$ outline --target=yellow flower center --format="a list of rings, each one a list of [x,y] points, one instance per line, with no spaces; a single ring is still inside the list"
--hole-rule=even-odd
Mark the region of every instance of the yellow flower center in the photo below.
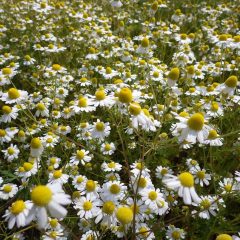
[[[96,187],[96,183],[92,180],[88,180],[86,183],[86,190],[89,192],[93,192],[94,191]]]
[[[95,95],[96,99],[100,101],[105,99],[106,98],[106,94],[105,94],[104,90],[97,90],[95,93]]]
[[[12,190],[12,186],[10,185],[6,185],[3,187],[3,191],[6,193],[10,193]]]
[[[106,144],[104,148],[106,151],[110,151],[111,149],[111,145],[110,144]]]
[[[153,73],[153,77],[156,78],[160,77],[159,76],[159,72],[155,71]]]
[[[120,192],[120,188],[119,185],[115,184],[112,184],[110,188],[111,189],[109,189],[112,194],[118,194]]]
[[[231,192],[232,188],[232,184],[228,184],[224,186],[224,188],[226,191],[227,192]]]
[[[112,69],[109,67],[106,68],[106,73],[109,74],[113,73],[112,72]]]
[[[197,174],[196,174],[199,179],[204,179],[205,177],[205,171],[198,171]]]
[[[127,207],[121,207],[117,209],[116,216],[119,222],[123,224],[123,225],[128,224],[133,220],[133,210],[132,212],[131,208]]]
[[[140,186],[138,187],[145,188],[147,184],[147,180],[143,177],[140,177],[138,184]]]
[[[25,137],[25,132],[22,130],[21,129],[18,133],[18,137]]]
[[[154,191],[150,191],[148,194],[148,198],[153,201],[157,199],[157,193]]]
[[[96,130],[101,132],[104,131],[105,127],[104,123],[102,122],[97,122],[96,125]]]
[[[13,155],[15,152],[14,148],[10,147],[7,149],[7,151],[9,155]]]
[[[81,97],[78,101],[78,106],[81,107],[87,107],[88,103],[87,104],[87,99],[85,97]]]
[[[131,114],[136,116],[140,114],[141,110],[142,110],[140,105],[137,103],[131,103],[129,107],[129,111]]]
[[[50,224],[52,228],[56,228],[58,224],[58,220],[56,219],[52,219],[49,221],[49,225]]]
[[[181,185],[183,185],[185,187],[193,187],[194,185],[194,178],[192,174],[188,172],[184,172],[180,174],[178,178],[179,178]]]
[[[225,82],[226,85],[231,88],[235,88],[237,86],[238,80],[237,76],[230,76]]]
[[[31,199],[33,202],[35,204],[42,207],[48,205],[52,198],[52,192],[50,188],[46,186],[42,185],[40,185],[35,187],[34,187],[31,193]]]
[[[62,171],[61,170],[57,170],[53,173],[53,177],[56,179],[60,178],[62,175]]]
[[[226,234],[221,234],[217,236],[216,240],[232,240],[232,237],[230,235]]]
[[[42,103],[38,103],[36,106],[36,108],[40,111],[44,111],[45,109],[45,105]]]
[[[132,92],[129,88],[122,88],[118,94],[119,101],[123,103],[130,103],[132,100],[133,99]]]
[[[62,67],[58,64],[54,64],[53,63],[52,68],[54,71],[58,71],[61,70]]]
[[[83,182],[84,178],[80,176],[80,177],[77,178],[77,183],[79,183],[79,184]]]
[[[12,204],[10,209],[11,213],[14,213],[12,214],[17,215],[23,211],[26,207],[26,206],[23,200],[18,200],[13,203]]]
[[[168,173],[168,169],[167,168],[163,168],[161,171],[161,173],[163,176],[167,174]]]
[[[211,205],[211,202],[207,199],[205,199],[201,201],[200,206],[202,208],[205,210],[209,209]]]
[[[114,168],[116,166],[115,162],[111,162],[109,163],[108,164],[109,169],[110,168]]]
[[[149,232],[147,228],[145,227],[140,227],[139,230],[139,235],[140,233],[143,237],[147,237],[149,234]]]
[[[186,40],[187,38],[187,34],[181,34],[180,37],[182,40]]]
[[[104,203],[102,209],[103,212],[109,215],[112,215],[115,209],[115,205],[112,201],[108,201]]]
[[[147,48],[148,47],[150,43],[149,44],[149,39],[147,38],[143,38],[141,42],[141,46],[145,48]]]
[[[10,99],[16,99],[20,97],[20,95],[19,91],[15,88],[10,88],[8,91],[8,95]]]
[[[190,129],[191,128],[193,130],[198,131],[202,130],[202,129],[204,125],[204,116],[203,118],[202,114],[198,113],[193,114],[188,120],[187,123]]]
[[[180,73],[179,68],[175,68],[171,69],[171,70],[168,75],[168,76],[170,79],[175,81],[178,80],[178,79],[180,75]]]
[[[211,110],[215,112],[217,112],[219,108],[219,106],[217,102],[213,102],[211,105]]]
[[[42,144],[39,138],[33,138],[31,141],[31,148],[37,149],[41,147],[42,145]]]
[[[143,169],[144,167],[144,163],[139,162],[136,164],[136,168],[139,170]]]
[[[86,201],[85,203],[84,201],[83,208],[85,211],[88,211],[92,209],[92,203],[90,201]]]
[[[219,35],[219,37],[218,37],[220,41],[226,41],[227,39],[227,35],[225,34],[221,34],[223,35]]]
[[[219,136],[218,135],[216,131],[217,130],[211,129],[213,130],[210,130],[208,135],[208,139],[215,139]]]
[[[83,151],[81,150],[77,150],[77,152],[76,156],[78,160],[82,160],[83,159],[85,155]]]
[[[5,75],[10,75],[12,73],[12,69],[10,68],[3,68],[2,70],[2,74]]]
[[[194,66],[190,65],[192,66],[188,66],[187,69],[188,74],[189,74],[193,75],[195,71]]]
[[[6,106],[6,105],[2,107],[2,110],[4,114],[10,114],[12,112],[12,108],[8,106]]]
[[[180,239],[181,235],[179,231],[173,231],[172,234],[172,238],[175,239]]]
[[[0,129],[0,137],[2,137],[6,136],[6,131],[2,129]]]
[[[189,92],[192,93],[193,93],[197,90],[194,88],[189,88]]]
[[[26,172],[30,171],[33,167],[33,166],[34,165],[29,162],[24,162],[23,167]]]

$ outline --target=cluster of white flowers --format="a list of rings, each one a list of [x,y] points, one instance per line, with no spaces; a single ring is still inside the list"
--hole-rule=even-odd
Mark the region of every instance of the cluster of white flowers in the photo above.
[[[122,1],[118,0],[96,1],[75,0],[69,1],[40,0],[24,1],[2,1],[0,6],[0,200],[3,222],[0,229],[0,236],[16,240],[31,239],[33,234],[44,240],[61,240],[74,239],[89,240],[118,238],[143,240],[160,239],[178,240],[191,239],[240,240],[240,234],[236,228],[226,229],[220,234],[217,225],[218,220],[235,222],[239,217],[227,212],[231,203],[239,203],[240,187],[240,173],[237,169],[239,152],[239,131],[238,120],[240,105],[240,86],[239,81],[240,59],[240,30],[236,22],[239,12],[238,0],[228,2],[221,0],[216,7],[211,1],[186,2],[177,4],[178,0]],[[210,228],[197,223],[204,220],[209,222]]]

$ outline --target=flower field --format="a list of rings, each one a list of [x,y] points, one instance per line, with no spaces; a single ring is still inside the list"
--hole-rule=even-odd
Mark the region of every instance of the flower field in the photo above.
[[[0,240],[111,240],[115,239],[130,240],[240,240],[240,85],[239,81],[240,65],[240,6],[238,0],[225,1],[175,0],[2,0],[0,4]]]

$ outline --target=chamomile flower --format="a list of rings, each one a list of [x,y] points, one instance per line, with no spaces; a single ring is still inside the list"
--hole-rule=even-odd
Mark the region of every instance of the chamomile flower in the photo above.
[[[31,201],[33,204],[32,208],[30,210],[27,221],[28,222],[30,223],[31,221],[36,219],[39,228],[42,229],[46,227],[48,222],[48,218],[47,211],[48,210],[51,216],[57,219],[66,217],[67,211],[62,205],[67,205],[71,203],[70,196],[64,193],[60,184],[50,184],[46,185],[39,185],[34,187],[31,192]]]
[[[167,178],[163,179],[163,182],[168,188],[173,189],[177,191],[179,196],[182,197],[185,204],[190,205],[194,202],[197,203],[199,203],[199,199],[200,200],[195,190],[194,185],[194,178],[192,174],[188,172],[183,172],[177,177],[173,175]]]
[[[102,163],[101,167],[103,171],[108,172],[117,172],[121,170],[122,169],[122,165],[118,163],[112,161],[108,163],[105,163],[107,162]]]
[[[32,203],[29,201],[18,200],[14,202],[13,202],[9,208],[8,208],[3,216],[6,222],[7,220],[8,222],[8,229],[12,229],[14,226],[16,224],[18,228],[25,226],[27,223],[26,221],[29,211],[32,207]]]
[[[195,183],[198,184],[200,184],[201,187],[205,186],[204,185],[208,186],[209,184],[210,179],[211,181],[211,175],[206,173],[206,170],[205,169],[201,169],[198,165],[196,166],[192,168],[191,168],[190,172],[194,175],[195,179]]]
[[[207,195],[209,196],[201,196],[200,198],[200,202],[198,204],[194,204],[194,205],[199,207],[200,209],[200,211],[198,212],[194,210],[192,213],[194,214],[198,213],[198,216],[201,218],[206,219],[210,219],[211,215],[215,217],[219,209],[218,206],[218,202],[222,200],[220,198],[220,200],[215,196],[211,196]]]
[[[58,169],[60,170],[55,170],[49,174],[49,181],[47,181],[51,184],[55,184],[57,183],[61,185],[62,185],[66,183],[67,183],[69,176],[67,174],[63,173],[62,169]]]
[[[31,146],[30,151],[31,149],[30,155],[33,157],[39,157],[42,153],[44,149],[41,141],[39,138],[33,138],[31,141],[30,148]]]
[[[89,162],[90,162],[92,158],[89,154],[89,151],[87,151],[83,149],[81,150],[77,150],[75,154],[70,158],[70,163],[74,165],[78,165],[80,161],[82,164],[83,165],[84,165]]]
[[[13,197],[18,191],[18,186],[16,184],[12,184],[11,183],[7,184],[3,184],[0,188],[0,199],[7,200]]]
[[[98,119],[97,118],[97,123],[96,121],[90,129],[91,134],[92,138],[95,138],[101,140],[99,141],[104,140],[104,138],[110,135],[110,132],[111,128],[109,122],[103,123],[105,122],[103,122]]]
[[[105,201],[114,201],[122,200],[124,198],[127,187],[122,183],[118,181],[109,181],[111,182],[107,182],[102,185],[101,194],[100,192],[101,199],[103,199]]]
[[[75,203],[74,208],[78,210],[78,211],[77,215],[81,218],[90,219],[96,217],[99,211],[99,207],[101,204],[100,200],[95,197],[94,195],[90,195],[90,194],[85,197],[83,196],[78,199]]]
[[[18,113],[19,109],[16,107],[11,107],[7,105],[4,105],[2,108],[3,115],[0,118],[0,122],[7,123],[11,122],[11,121],[16,119],[18,117]]]
[[[219,182],[219,186],[222,194],[228,194],[232,193],[237,190],[237,185],[233,178],[224,178],[223,180]]]
[[[170,240],[174,240],[185,239],[185,235],[186,235],[185,231],[183,229],[177,228],[173,225],[169,225],[166,233],[166,238]]]
[[[21,103],[22,102],[26,101],[26,100],[28,96],[28,95],[27,91],[19,90],[15,88],[12,88],[8,89],[7,93],[3,93],[1,97],[0,96],[0,100],[1,100],[7,104]]]
[[[112,155],[116,149],[115,145],[113,144],[115,143],[103,143],[101,146],[101,152],[105,155]]]
[[[207,125],[205,123],[206,121],[201,113],[196,113],[189,117],[178,117],[181,123],[177,123],[172,126],[173,135],[178,137],[179,142],[181,143],[185,140],[188,142],[195,144],[198,140],[200,143],[204,143],[204,140],[207,138],[209,130],[212,129]]]
[[[17,146],[18,145],[15,145],[11,144],[6,150],[2,150],[2,151],[4,154],[4,158],[9,162],[14,161],[12,160],[17,159],[20,152],[20,151]]]
[[[149,208],[155,211],[158,209],[158,205],[160,201],[163,201],[164,203],[163,195],[160,191],[160,189],[148,188],[141,191],[142,199]]]

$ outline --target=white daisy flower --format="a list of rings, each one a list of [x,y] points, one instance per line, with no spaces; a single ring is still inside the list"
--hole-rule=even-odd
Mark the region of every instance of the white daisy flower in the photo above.
[[[167,178],[163,179],[163,183],[169,188],[178,191],[178,195],[183,198],[184,203],[188,205],[191,205],[193,202],[198,203],[199,203],[199,199],[200,200],[195,190],[194,185],[194,178],[192,174],[188,172],[184,172],[177,176],[173,176],[175,175],[170,176]]]
[[[7,183],[9,184],[3,184],[1,188],[0,186],[0,199],[7,200],[11,198],[16,195],[16,194],[18,191],[18,186],[15,184]]]
[[[74,208],[78,210],[79,210],[77,214],[80,218],[91,219],[97,216],[98,213],[100,209],[99,207],[101,204],[100,200],[95,197],[94,195],[90,194],[89,194],[85,197],[81,197],[75,201],[75,203]]]
[[[14,202],[13,202],[9,208],[8,208],[3,216],[3,219],[4,217],[5,221],[8,221],[8,229],[12,229],[14,226],[16,224],[18,228],[22,227],[26,225],[27,225],[26,219],[30,209],[32,208],[32,203],[29,201],[18,200]]]
[[[33,188],[31,192],[31,200],[33,204],[33,206],[30,211],[29,213],[27,222],[29,223],[33,220],[37,220],[38,226],[41,230],[47,226],[48,220],[47,210],[48,210],[51,216],[58,219],[66,217],[67,211],[62,205],[67,205],[71,203],[70,196],[64,193],[60,184],[49,184],[47,185],[39,185]]]

